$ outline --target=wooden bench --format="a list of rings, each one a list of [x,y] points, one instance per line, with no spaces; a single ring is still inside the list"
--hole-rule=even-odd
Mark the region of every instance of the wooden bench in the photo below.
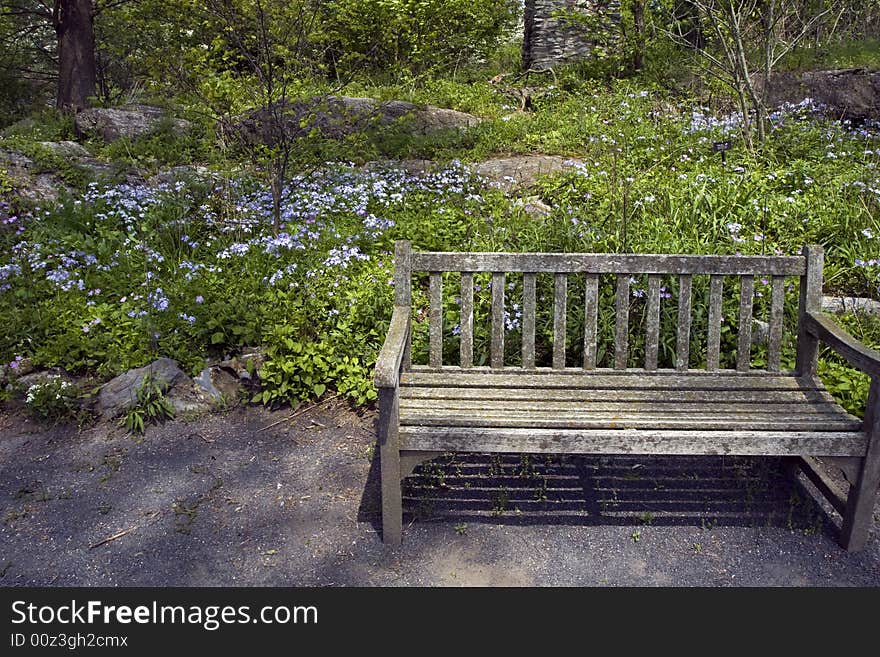
[[[811,478],[843,517],[840,544],[852,552],[865,547],[880,473],[880,353],[863,346],[821,313],[823,254],[820,246],[805,247],[801,256],[734,256],[412,252],[409,241],[395,244],[395,305],[388,333],[376,365],[375,382],[379,392],[383,538],[390,545],[400,544],[402,528],[401,482],[419,463],[447,452],[577,454],[726,455],[789,456]],[[816,374],[820,341],[872,378],[864,420],[848,414],[826,391]],[[460,272],[459,363],[443,364],[443,272]],[[474,365],[474,276],[491,277],[490,352],[487,366]],[[660,283],[671,279],[677,282],[677,321],[673,362],[658,368],[661,303],[669,303]],[[796,370],[781,370],[786,276],[799,285]],[[515,276],[523,296],[512,301],[521,307],[521,353],[506,358],[520,363],[514,366],[505,363],[505,284]],[[583,301],[583,329],[577,364],[567,363],[566,336],[568,281],[578,277]],[[602,354],[609,367],[597,367],[597,319],[601,310],[600,277],[611,275],[613,282],[613,348]],[[770,296],[765,367],[751,367],[756,276]],[[536,359],[536,280],[552,281],[552,345]],[[417,292],[429,298],[419,314],[427,317],[429,338],[427,365],[412,364],[413,274],[422,275]],[[735,360],[721,352],[722,306],[725,280],[739,283],[729,289],[728,302],[739,292],[739,313]],[[632,368],[629,344],[634,280],[647,281],[638,301],[643,304],[644,360]],[[706,329],[705,358],[691,357],[693,284],[699,279],[704,289],[701,320]],[[841,467],[850,483],[848,494],[841,494],[822,468],[822,462]]]

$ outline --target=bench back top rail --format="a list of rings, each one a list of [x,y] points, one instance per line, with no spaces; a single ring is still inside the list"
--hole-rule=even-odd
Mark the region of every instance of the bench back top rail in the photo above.
[[[770,291],[767,343],[767,372],[780,372],[786,276],[800,278],[799,322],[805,312],[820,308],[823,256],[821,246],[807,246],[799,256],[757,256],[626,254],[422,252],[413,252],[407,240],[395,244],[395,303],[406,307],[412,304],[412,274],[428,273],[429,369],[443,368],[443,272],[460,272],[460,369],[474,366],[474,274],[491,274],[490,369],[499,370],[508,366],[504,358],[506,311],[506,274],[522,275],[522,297],[509,301],[521,309],[522,370],[536,370],[535,341],[537,307],[536,282],[538,274],[553,276],[552,370],[566,369],[566,329],[569,274],[581,276],[584,282],[583,370],[597,368],[599,300],[599,276],[615,275],[613,370],[626,370],[629,357],[630,310],[633,300],[631,285],[634,276],[646,276],[645,309],[644,371],[657,371],[660,336],[660,307],[663,296],[662,277],[678,276],[677,315],[674,368],[681,372],[689,369],[692,322],[692,285],[694,276],[709,276],[709,289],[706,348],[706,371],[719,371],[721,362],[722,298],[726,277],[736,277],[740,296],[738,324],[749,329],[737,331],[736,372],[751,373],[752,325],[756,275],[768,280]],[[815,346],[801,330],[798,337],[798,373],[815,369]],[[403,367],[411,368],[408,348]]]

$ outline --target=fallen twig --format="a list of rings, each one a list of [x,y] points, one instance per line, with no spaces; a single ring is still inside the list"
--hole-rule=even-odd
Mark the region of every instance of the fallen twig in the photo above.
[[[259,432],[269,429],[283,423],[284,422],[295,418],[303,414],[321,406],[338,397],[339,397],[339,392],[327,398],[304,409],[296,411],[292,414],[273,423],[257,430]]]
[[[117,532],[111,536],[101,540],[94,544],[89,546],[89,550],[93,550],[97,547],[100,547],[106,543],[108,543],[129,534],[139,527],[137,525],[133,525],[127,529],[123,529],[121,532]],[[147,519],[151,520],[160,514],[157,510],[147,514]]]
[[[128,529],[121,531],[94,544],[89,546],[89,549],[93,549],[98,547],[104,544],[111,542],[120,538],[124,536],[138,528],[138,525],[134,525]]]

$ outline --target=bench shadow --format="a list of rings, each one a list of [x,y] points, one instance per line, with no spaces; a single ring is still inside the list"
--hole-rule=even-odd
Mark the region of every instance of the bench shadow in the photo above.
[[[570,456],[475,454],[449,454],[420,465],[404,482],[404,523],[434,521],[520,525],[635,525],[716,527],[778,527],[837,536],[834,522],[805,485],[787,475],[784,458],[716,456],[636,456],[630,455]],[[359,510],[359,521],[370,522],[381,534],[380,464],[378,456],[373,459]]]

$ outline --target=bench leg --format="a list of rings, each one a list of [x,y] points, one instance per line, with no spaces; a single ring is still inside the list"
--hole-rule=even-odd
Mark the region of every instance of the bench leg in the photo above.
[[[380,423],[379,427],[382,505],[383,542],[393,547],[401,544],[402,526],[401,464],[398,442],[398,430],[399,418],[397,389],[380,389]]]
[[[866,458],[857,481],[851,486],[843,519],[840,541],[841,546],[851,552],[861,551],[866,545],[869,530],[873,517],[873,512],[880,479],[880,460],[875,453],[873,461]]]
[[[842,527],[840,541],[841,546],[851,552],[863,550],[867,541],[868,533],[873,517],[873,510],[880,480],[880,379],[876,378],[872,381],[868,397],[864,427],[868,435],[868,448],[856,481],[851,485]]]

